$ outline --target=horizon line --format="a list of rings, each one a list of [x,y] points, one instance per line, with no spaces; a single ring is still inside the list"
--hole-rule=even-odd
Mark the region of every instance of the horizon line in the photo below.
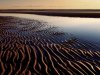
[[[96,11],[100,10],[100,9],[0,9],[1,10],[96,10]]]

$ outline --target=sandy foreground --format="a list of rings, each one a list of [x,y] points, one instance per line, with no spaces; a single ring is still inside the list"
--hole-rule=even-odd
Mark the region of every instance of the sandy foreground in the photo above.
[[[78,39],[74,37],[71,37],[71,34],[65,33],[61,31],[57,30],[57,27],[50,26],[46,23],[41,21],[35,20],[26,19],[17,17],[7,16],[1,16],[0,19],[0,66],[1,72],[0,70],[0,75],[96,75],[94,74],[99,75],[100,69],[100,47],[97,45],[84,41]]]

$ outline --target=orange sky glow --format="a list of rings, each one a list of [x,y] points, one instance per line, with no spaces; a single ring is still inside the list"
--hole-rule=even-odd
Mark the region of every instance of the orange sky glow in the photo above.
[[[0,2],[0,9],[100,9],[100,0],[3,0],[1,1]]]

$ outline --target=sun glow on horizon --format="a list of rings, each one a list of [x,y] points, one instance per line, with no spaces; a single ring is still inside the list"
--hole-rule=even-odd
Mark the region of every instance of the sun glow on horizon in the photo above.
[[[84,0],[86,1],[80,0],[3,0],[1,1],[0,2],[0,9],[100,9],[100,1],[96,0]]]

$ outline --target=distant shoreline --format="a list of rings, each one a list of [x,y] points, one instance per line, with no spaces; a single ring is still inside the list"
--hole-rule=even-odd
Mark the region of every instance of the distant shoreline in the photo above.
[[[47,9],[49,10],[45,9],[44,10],[42,9],[40,10],[36,9],[38,10],[26,9],[10,9],[6,10],[0,10],[0,13],[17,13],[30,14],[44,15],[51,16],[58,16],[67,17],[65,16],[70,17],[83,17],[96,18],[100,18],[100,10],[68,10],[60,9],[62,10],[54,9]]]

